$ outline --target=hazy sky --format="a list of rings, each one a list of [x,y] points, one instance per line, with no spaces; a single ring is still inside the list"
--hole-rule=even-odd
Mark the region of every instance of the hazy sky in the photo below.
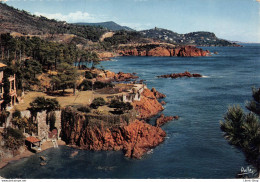
[[[52,18],[69,22],[93,22],[114,21],[119,24],[128,26],[137,30],[146,29],[157,27],[164,28],[180,33],[186,33],[196,31],[207,31],[214,32],[218,37],[230,40],[253,42],[260,42],[260,0],[7,0],[7,4],[19,9],[23,9],[37,15],[43,15],[49,18]]]

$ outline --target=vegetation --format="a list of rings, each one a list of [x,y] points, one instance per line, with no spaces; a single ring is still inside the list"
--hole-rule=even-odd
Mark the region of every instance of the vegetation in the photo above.
[[[103,27],[86,26],[74,24],[68,24],[62,21],[57,21],[53,19],[48,19],[45,17],[32,15],[28,12],[19,10],[0,2],[0,7],[1,11],[0,14],[3,26],[0,27],[1,32],[5,32],[7,31],[14,32],[18,32],[24,35],[48,35],[51,39],[56,34],[72,34],[76,35],[81,38],[95,42],[97,42],[103,33],[107,31]]]
[[[95,98],[92,102],[90,106],[95,109],[96,109],[100,106],[102,106],[106,104],[105,100],[101,97],[97,97],[99,98]]]
[[[12,114],[12,117],[15,118],[16,117],[21,118],[21,112],[19,110],[15,110]]]
[[[248,103],[246,107],[247,107],[247,109],[259,115],[260,115],[260,87],[257,91],[257,89],[253,87],[252,89],[253,95],[252,93],[253,99],[253,100]]]
[[[24,145],[24,141],[25,137],[23,135],[21,130],[15,129],[9,127],[4,129],[3,138],[5,143],[5,147],[10,150],[17,150],[22,146]]]
[[[78,76],[77,71],[74,67],[67,63],[64,63],[60,64],[57,70],[57,74],[53,76],[52,77],[52,81],[54,90],[57,90],[61,88],[63,90],[63,94],[66,88],[71,88],[71,87],[75,88],[75,84]]]
[[[133,108],[133,106],[128,102],[126,103],[115,99],[111,101],[109,105],[109,107],[114,108],[115,108],[116,113],[121,114],[122,114],[126,111],[132,110]]]
[[[95,82],[94,83],[93,88],[94,90],[99,89],[105,88],[107,87],[111,87],[115,86],[111,83],[97,81]],[[85,79],[86,80],[83,80],[81,84],[78,87],[78,89],[84,91],[93,89],[92,88],[92,82]]]
[[[236,106],[230,107],[225,115],[224,121],[220,121],[221,129],[224,133],[224,137],[228,140],[230,144],[234,146],[243,151],[246,157],[246,159],[256,167],[259,174],[260,168],[260,128],[259,113],[254,111],[257,111],[256,107],[252,107],[252,103],[259,104],[259,92],[253,89],[253,96],[254,100],[250,102],[250,104],[246,107],[253,112],[246,114],[244,112],[240,106]]]
[[[1,111],[0,112],[0,126],[4,126],[3,125],[6,121],[6,120],[10,114],[10,112],[5,110]]]
[[[48,98],[47,99],[44,97],[37,97],[34,101],[30,103],[30,107],[29,110],[33,112],[40,112],[46,110],[47,112],[54,111],[60,109],[60,106],[57,100],[56,99],[52,99]]]
[[[96,89],[101,89],[107,87],[113,87],[114,85],[112,83],[108,82],[109,83],[105,82],[96,81],[93,86],[95,90]]]
[[[47,113],[47,119],[46,117],[47,125],[49,124],[50,126],[50,130],[51,132],[54,128],[55,129],[56,116],[55,112],[51,112]]]
[[[88,113],[92,110],[87,106],[80,106],[77,110],[81,112]]]
[[[144,30],[140,32],[144,37],[153,39],[158,40],[158,39],[162,41],[179,45],[187,45],[206,46],[233,46],[237,44],[221,39],[217,38],[215,34],[210,32],[193,32],[185,34],[179,34],[170,30],[155,27],[154,29],[146,30]]]
[[[84,91],[91,90],[92,88],[92,82],[87,80],[83,80],[82,82],[78,87],[79,90]]]
[[[108,21],[110,22],[94,23],[76,23],[79,25],[86,25],[98,27],[102,27],[113,31],[121,30],[125,30],[132,31],[134,30],[126,26],[121,26],[116,23],[112,21]]]
[[[102,41],[102,45],[105,50],[110,50],[113,45],[115,48],[120,44],[134,43],[139,42],[145,42],[145,40],[143,40],[142,35],[138,32],[134,31],[130,31],[120,30],[122,31],[117,31],[112,37],[106,38],[105,38],[103,43]]]
[[[85,74],[85,78],[88,79],[92,79],[97,77],[97,75],[93,73],[89,72],[91,71],[86,71]]]
[[[13,37],[9,34],[1,34],[0,39],[0,48],[1,46],[0,56],[1,62],[5,63],[7,67],[4,72],[7,76],[11,75],[16,74],[16,88],[19,90],[28,89],[26,90],[31,90],[33,85],[39,85],[38,75],[49,70],[58,71],[59,74],[54,77],[55,84],[61,83],[64,79],[68,81],[61,73],[64,72],[64,69],[69,67],[66,65],[73,65],[75,62],[80,69],[83,62],[87,62],[91,64],[91,67],[95,67],[99,63],[99,59],[96,53],[92,51],[87,51],[78,49],[75,44],[62,44],[43,40],[38,37]],[[69,68],[67,71],[75,72],[76,69]],[[66,87],[67,83],[65,84],[57,86],[59,87]],[[73,79],[73,75],[69,77]],[[70,80],[72,82],[74,81]]]
[[[11,101],[11,97],[9,93],[10,93],[10,83],[8,79],[9,76],[6,72],[4,75],[3,81],[4,87],[4,92],[3,97],[4,103],[3,101],[2,106],[1,108],[7,109],[6,108]]]
[[[35,133],[37,133],[37,124],[35,123],[33,123],[33,121],[25,117],[21,117],[21,112],[18,110],[17,110],[12,114],[12,118],[11,123],[15,126],[20,130],[30,134]]]

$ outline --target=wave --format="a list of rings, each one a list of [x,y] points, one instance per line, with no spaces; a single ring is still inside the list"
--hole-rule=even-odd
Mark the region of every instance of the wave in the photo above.
[[[153,149],[151,149],[146,153],[148,154],[152,154],[153,153]]]

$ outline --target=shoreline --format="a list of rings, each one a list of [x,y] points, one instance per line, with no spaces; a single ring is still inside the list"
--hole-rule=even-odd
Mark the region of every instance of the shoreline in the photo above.
[[[0,169],[2,169],[6,166],[11,163],[19,160],[25,158],[27,158],[33,155],[38,154],[32,152],[27,149],[25,149],[22,153],[15,156],[11,158],[7,158],[2,160],[0,164]],[[39,153],[40,153],[48,149],[53,148],[53,145],[51,141],[47,141],[43,143],[41,147],[42,149]],[[63,146],[67,144],[65,142],[61,140],[57,140],[58,146]]]

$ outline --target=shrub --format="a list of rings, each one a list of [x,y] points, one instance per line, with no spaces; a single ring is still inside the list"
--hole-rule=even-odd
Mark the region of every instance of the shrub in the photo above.
[[[106,104],[105,100],[101,97],[97,97],[99,98],[95,98],[92,102],[90,106],[93,108],[97,109],[99,106],[102,106]]]
[[[85,74],[85,78],[88,79],[92,79],[97,77],[97,74],[91,73],[90,71],[86,71]]]
[[[82,106],[77,109],[77,110],[81,112],[88,113],[92,110],[87,106]]]
[[[5,110],[1,111],[0,112],[0,126],[2,126],[6,121],[6,120],[10,114],[10,112]]]
[[[92,88],[92,82],[87,80],[83,80],[82,82],[78,87],[79,90],[83,90],[84,91],[93,89]]]
[[[21,112],[19,110],[15,110],[12,115],[13,118],[18,117],[16,118],[21,118]]]
[[[22,130],[22,129],[30,127],[29,126],[29,122],[27,118],[23,117],[24,118],[18,117],[14,117],[11,121],[13,125],[17,126],[18,128]]]
[[[8,127],[9,128],[5,128],[3,135],[3,136],[5,143],[5,147],[11,150],[15,150],[19,149],[23,144],[24,146],[24,138],[23,134],[21,130],[15,129]]]
[[[109,105],[109,107],[114,108],[115,108],[116,113],[121,114],[125,111],[128,111],[133,109],[133,107],[129,102],[125,103],[118,100],[112,100]]]
[[[113,87],[113,84],[104,82],[96,81],[93,86],[95,90],[96,89],[101,89],[107,87]]]
[[[30,103],[30,107],[29,110],[31,110],[33,112],[40,112],[44,110],[46,110],[48,112],[60,109],[60,106],[57,100],[56,99],[52,99],[48,98],[46,99],[43,97],[37,97],[34,101]]]

